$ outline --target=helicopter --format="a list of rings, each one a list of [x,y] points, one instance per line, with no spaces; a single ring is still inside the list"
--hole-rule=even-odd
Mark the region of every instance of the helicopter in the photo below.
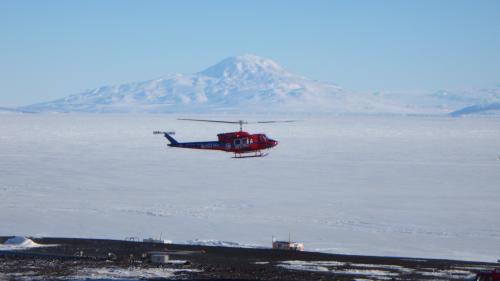
[[[171,147],[196,149],[215,150],[234,153],[234,158],[264,157],[268,154],[261,151],[270,149],[278,145],[278,141],[267,137],[265,134],[253,134],[243,131],[243,124],[250,124],[278,123],[283,122],[295,122],[295,120],[273,121],[262,121],[250,122],[242,120],[234,121],[209,120],[201,119],[177,119],[177,120],[201,122],[223,123],[232,124],[239,124],[240,130],[236,132],[221,133],[217,135],[218,141],[185,142],[179,142],[171,136],[175,134],[175,132],[154,131],[153,134],[162,134],[170,143],[167,145]]]

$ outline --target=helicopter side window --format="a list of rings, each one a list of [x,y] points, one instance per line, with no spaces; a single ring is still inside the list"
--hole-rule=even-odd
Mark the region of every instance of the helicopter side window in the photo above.
[[[234,142],[235,145],[240,145],[240,139],[235,139]]]
[[[248,139],[244,138],[242,139],[241,140],[241,144],[244,145],[248,144]]]

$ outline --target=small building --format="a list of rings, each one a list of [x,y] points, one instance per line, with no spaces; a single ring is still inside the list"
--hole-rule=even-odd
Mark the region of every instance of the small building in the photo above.
[[[172,244],[172,241],[170,240],[159,239],[149,238],[145,238],[147,239],[143,239],[143,242],[149,243],[153,243],[168,244]]]
[[[138,242],[140,242],[140,238],[138,237],[125,237],[125,241]]]
[[[304,251],[304,247],[303,243],[294,242],[290,241],[273,241],[272,244],[272,249],[284,250],[297,251]]]
[[[148,252],[149,255],[151,263],[158,264],[165,264],[169,262],[169,257],[168,253],[164,252]]]

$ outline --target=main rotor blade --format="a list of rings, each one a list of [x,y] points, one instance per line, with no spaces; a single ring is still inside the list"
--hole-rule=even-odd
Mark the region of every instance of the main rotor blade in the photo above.
[[[279,121],[263,121],[249,122],[252,123],[284,123],[297,122],[297,120],[281,120]]]
[[[176,120],[191,121],[207,122],[220,123],[237,124],[248,124],[248,122],[244,121],[228,121],[214,120],[196,119],[188,119],[180,118]]]
[[[258,121],[252,121],[250,122],[242,120],[236,121],[228,121],[218,120],[198,119],[194,119],[180,118],[176,120],[190,121],[205,122],[219,123],[236,124],[241,124],[239,125],[248,124],[260,124],[279,123],[286,123],[297,122],[297,120],[278,120]]]

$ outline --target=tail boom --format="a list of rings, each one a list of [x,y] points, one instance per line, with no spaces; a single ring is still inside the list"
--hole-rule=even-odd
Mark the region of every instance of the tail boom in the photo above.
[[[220,150],[225,150],[225,145],[217,141],[195,142],[187,142],[181,143],[174,139],[171,135],[175,134],[175,132],[154,131],[153,134],[161,134],[170,142],[167,146],[174,147],[184,148],[195,149],[199,149]]]
[[[169,146],[176,146],[180,143],[178,141],[174,139],[171,135],[173,135],[176,133],[174,132],[168,132],[158,131],[154,131],[153,134],[163,134],[166,139],[170,142]]]

